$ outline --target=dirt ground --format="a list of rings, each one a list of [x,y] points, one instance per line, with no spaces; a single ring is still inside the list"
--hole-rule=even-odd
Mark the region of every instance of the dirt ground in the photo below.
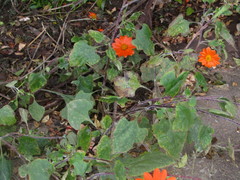
[[[197,155],[191,152],[192,148],[187,149],[190,153],[189,158],[186,166],[180,169],[175,168],[171,168],[170,174],[176,175],[178,178],[178,180],[185,180],[189,179],[198,180],[236,180],[240,179],[240,134],[239,130],[240,126],[226,120],[227,119],[216,117],[211,115],[201,113],[199,114],[204,122],[204,123],[212,127],[215,131],[213,136],[216,142],[212,146],[211,150],[209,152],[205,157],[201,156],[197,157]],[[209,96],[225,97],[239,104],[240,96],[240,68],[229,68],[222,70],[213,70],[219,73],[223,76],[223,80],[227,83],[223,85],[217,85],[210,88],[207,94]],[[211,108],[218,108],[217,102],[203,100],[198,102],[198,107]],[[230,157],[228,149],[229,139],[231,143],[234,150],[235,161]],[[236,122],[240,123],[240,110],[238,105],[238,114]]]

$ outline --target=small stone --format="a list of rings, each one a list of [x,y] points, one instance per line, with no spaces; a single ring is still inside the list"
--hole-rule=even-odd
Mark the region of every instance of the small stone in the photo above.
[[[238,86],[238,83],[236,82],[232,82],[232,86],[234,87]]]

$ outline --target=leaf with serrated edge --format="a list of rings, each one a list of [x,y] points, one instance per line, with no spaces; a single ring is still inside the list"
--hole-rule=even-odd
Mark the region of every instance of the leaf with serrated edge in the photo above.
[[[47,80],[45,76],[40,72],[38,73],[31,73],[28,80],[29,84],[29,89],[30,87],[31,92],[35,92],[44,86],[47,82]]]
[[[88,32],[91,37],[98,43],[100,43],[105,39],[105,35],[100,32],[92,30],[89,30]]]
[[[92,99],[91,93],[84,93],[83,91],[79,91],[74,98],[74,100],[68,102],[66,106],[61,112],[61,116],[69,121],[70,124],[74,129],[78,130],[83,122],[89,122],[93,124],[94,125],[89,117],[89,116],[88,112],[93,108],[94,104],[93,100]]]
[[[78,130],[83,122],[88,122],[92,123],[91,118],[90,120],[88,112],[93,108],[93,103],[88,101],[89,100],[81,99],[77,99],[79,100],[74,100],[70,102],[66,105],[67,110],[67,114],[68,120],[70,124],[74,129]]]
[[[102,137],[97,147],[97,157],[102,159],[109,160],[111,159],[111,154],[112,150],[111,145],[111,141],[109,137],[105,135],[103,136]]]
[[[88,165],[89,164],[84,161],[85,153],[86,152],[76,152],[71,158],[69,162],[70,162],[70,164],[74,166],[73,172],[75,176],[76,175],[84,176],[85,173],[87,169]]]
[[[70,54],[69,59],[70,66],[74,67],[77,66],[81,66],[85,64],[93,65],[99,62],[100,61],[100,57],[96,52],[96,51],[95,47],[89,46],[86,41],[81,40],[74,44],[74,46]]]
[[[141,30],[137,30],[136,35],[136,39],[132,41],[135,46],[136,46],[138,50],[143,50],[145,54],[149,55],[149,56],[154,54],[154,45],[152,41],[151,40],[152,33],[150,29],[147,24],[143,24]]]
[[[112,143],[113,149],[113,153],[122,153],[126,152],[131,149],[134,143],[138,143],[143,142],[148,133],[148,130],[145,128],[139,128],[136,120],[132,121],[128,121],[126,118],[122,118],[118,123],[116,126],[116,128],[113,133],[113,138]]]
[[[180,34],[183,34],[181,35],[185,36],[190,32],[189,29],[190,22],[184,19],[182,14],[181,14],[175,18],[169,26],[166,33],[168,34],[166,35],[172,36],[176,36]]]
[[[197,117],[196,113],[196,109],[188,104],[188,102],[181,102],[183,103],[178,103],[176,107],[176,118],[173,123],[173,129],[176,130],[184,131],[188,131],[191,126],[195,123]]]
[[[125,166],[128,171],[128,175],[131,176],[137,176],[141,175],[145,172],[150,172],[154,170],[156,168],[163,168],[171,165],[175,163],[174,159],[171,157],[162,152],[158,151],[154,151],[152,152],[147,152],[138,157],[128,157],[121,159],[120,159]]]
[[[182,151],[184,144],[186,140],[187,134],[186,132],[172,130],[169,120],[165,119],[161,119],[161,121],[160,122],[153,125],[153,132],[155,137],[157,138],[159,146],[163,148],[168,154],[176,158],[178,158],[180,154]]]
[[[8,105],[3,106],[0,110],[0,125],[12,125],[16,123],[16,120],[14,112],[10,106]]]
[[[48,160],[44,159],[36,159],[30,163],[26,165],[21,166],[19,169],[19,174],[22,178],[27,176],[28,174],[29,176],[29,180],[49,180],[50,177],[54,170],[54,167]]]
[[[187,77],[188,73],[189,72],[182,72],[176,79],[175,74],[175,72],[173,71],[171,71],[166,73],[161,77],[160,84],[164,86],[165,90],[164,94],[168,95],[173,97],[173,96],[177,95],[177,94],[180,90],[181,87],[185,81]]]
[[[116,180],[126,180],[127,179],[126,176],[126,170],[123,163],[119,160],[118,159],[115,163],[114,167],[115,177],[116,175]]]

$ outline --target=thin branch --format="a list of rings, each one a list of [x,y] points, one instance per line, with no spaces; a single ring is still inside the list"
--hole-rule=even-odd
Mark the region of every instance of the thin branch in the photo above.
[[[25,163],[27,163],[27,161],[24,157],[24,156],[21,155],[18,151],[15,146],[12,145],[8,142],[2,139],[0,141],[5,145],[7,146],[13,151],[17,154],[18,154],[19,158]]]
[[[69,3],[71,4],[67,4],[62,6],[49,9],[48,10],[48,11],[52,11],[64,8],[71,6],[76,6],[83,2],[83,0],[78,0],[80,1]]]
[[[125,7],[124,8],[125,4],[126,6],[127,0],[123,0],[123,3],[118,15],[117,19],[115,23],[115,28],[112,35],[111,42],[112,43],[114,39],[119,28],[120,27],[118,27],[120,23],[122,20],[122,13]]]
[[[196,110],[202,113],[208,114],[208,115],[223,119],[230,122],[235,124],[239,126],[240,126],[240,123],[237,122],[229,118],[224,117],[219,115],[214,114],[200,109],[198,109]]]

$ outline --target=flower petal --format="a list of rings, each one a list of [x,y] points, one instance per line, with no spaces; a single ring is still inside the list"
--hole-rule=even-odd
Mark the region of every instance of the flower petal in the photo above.
[[[163,169],[160,173],[160,176],[158,180],[166,180],[167,174],[167,170]]]
[[[153,180],[159,180],[160,176],[161,178],[161,173],[159,169],[157,168],[156,168],[153,173]]]
[[[153,180],[153,179],[150,173],[146,172],[144,174],[144,180]]]
[[[171,177],[166,180],[177,180],[176,177]]]

